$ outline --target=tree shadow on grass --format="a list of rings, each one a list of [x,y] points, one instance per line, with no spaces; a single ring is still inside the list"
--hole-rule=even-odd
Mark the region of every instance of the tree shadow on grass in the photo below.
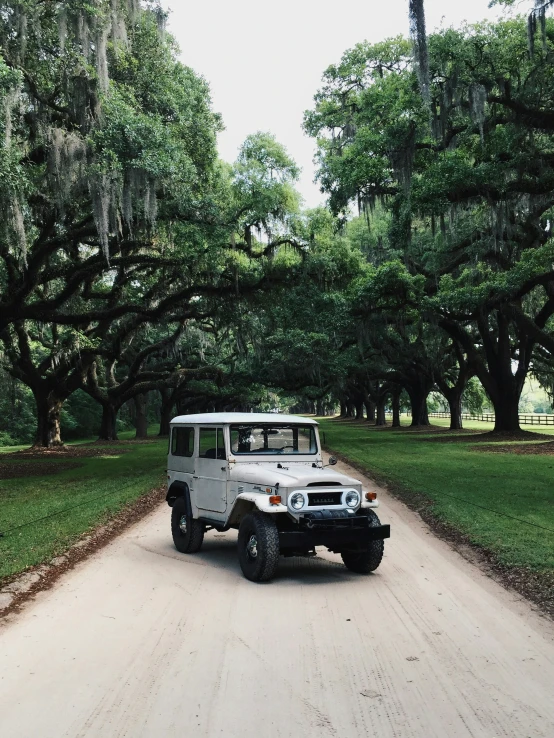
[[[32,460],[19,463],[10,458],[7,463],[0,462],[0,480],[4,480],[18,478],[26,478],[38,476],[56,475],[68,470],[79,468],[82,465],[76,462],[55,460],[41,461]]]
[[[490,444],[483,443],[477,446],[473,445],[469,447],[471,451],[508,454],[527,455],[554,455],[554,441],[543,441],[539,443],[528,442],[524,443],[512,443],[508,445],[502,443]]]
[[[519,442],[532,443],[537,443],[537,441],[548,441],[553,442],[553,436],[552,435],[522,430],[518,432],[501,432],[492,431],[482,432],[478,431],[470,437],[457,435],[460,431],[452,431],[452,436],[436,438],[430,437],[427,440],[434,442],[465,442],[493,444],[494,443],[515,443]]]

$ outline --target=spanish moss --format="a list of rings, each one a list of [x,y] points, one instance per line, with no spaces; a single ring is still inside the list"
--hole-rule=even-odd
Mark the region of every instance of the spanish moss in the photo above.
[[[543,51],[546,52],[547,48],[546,19],[546,12],[548,8],[554,6],[554,0],[535,0],[535,7],[528,17],[528,44],[530,57],[533,57],[535,50],[535,38],[537,34],[537,28],[540,32]]]
[[[110,212],[112,189],[110,180],[107,174],[101,173],[92,178],[89,185],[93,208],[94,219],[99,238],[102,251],[107,261],[109,261]]]
[[[487,96],[486,88],[480,84],[472,84],[469,89],[469,98],[471,117],[474,123],[478,125],[482,144],[484,144],[484,126],[486,110]]]
[[[410,31],[414,46],[414,54],[421,94],[426,105],[430,106],[430,81],[428,51],[425,16],[424,5],[424,0],[410,0],[409,7]]]

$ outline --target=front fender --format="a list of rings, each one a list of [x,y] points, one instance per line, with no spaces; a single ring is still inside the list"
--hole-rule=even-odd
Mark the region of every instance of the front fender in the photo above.
[[[375,509],[379,507],[379,500],[377,499],[373,501],[368,501],[364,499],[363,499],[361,504],[360,507],[362,509]]]
[[[236,501],[241,500],[252,503],[256,506],[256,508],[262,512],[270,514],[283,513],[287,513],[287,506],[281,503],[276,505],[270,504],[270,495],[250,492],[242,492],[236,496]]]

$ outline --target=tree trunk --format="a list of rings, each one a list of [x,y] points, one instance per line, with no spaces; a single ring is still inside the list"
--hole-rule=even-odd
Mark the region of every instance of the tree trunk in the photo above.
[[[400,392],[394,392],[392,399],[392,408],[393,414],[392,423],[392,427],[401,427],[400,416]]]
[[[521,392],[518,388],[514,387],[507,388],[503,387],[501,392],[495,392],[491,398],[495,413],[495,421],[494,432],[520,432],[519,413],[519,403]]]
[[[60,423],[60,415],[64,400],[56,397],[51,393],[46,393],[34,392],[37,411],[37,430],[35,446],[45,448],[52,448],[62,446]]]
[[[477,374],[494,407],[495,415],[495,423],[494,432],[512,433],[520,431],[519,416],[519,403],[532,354],[532,341],[521,338],[518,348],[519,359],[517,370],[514,375],[509,325],[509,321],[498,311],[496,315],[498,335],[496,350],[489,349],[487,358],[488,368],[488,373],[484,372],[482,366],[477,369]],[[486,330],[479,328],[482,334]]]
[[[148,430],[148,424],[146,411],[147,409],[147,394],[139,394],[134,397],[135,415],[135,422],[136,432],[135,439],[143,439],[147,438]]]
[[[377,411],[376,422],[376,426],[386,426],[386,418],[385,409],[387,397],[386,395],[379,398],[376,405]]]
[[[355,408],[354,403],[350,402],[347,402],[347,417],[350,418],[354,418],[355,416]]]
[[[516,326],[515,330],[510,318],[504,314],[502,308],[488,312],[482,311],[477,318],[477,326],[483,346],[483,352],[476,351],[474,338],[459,326],[454,329],[448,322],[443,325],[455,341],[459,341],[472,365],[472,374],[477,376],[493,405],[495,413],[495,423],[494,432],[505,433],[516,433],[520,431],[519,416],[519,403],[525,380],[529,370],[535,344],[534,338]],[[514,373],[514,365],[517,361],[517,368]],[[517,335],[517,344],[513,341]]]
[[[170,390],[162,389],[160,393],[162,399],[160,411],[160,422],[159,437],[165,437],[169,436],[170,430],[170,424],[172,417],[174,402],[173,394]]]
[[[101,426],[99,436],[99,440],[113,441],[118,440],[117,433],[117,415],[119,408],[111,404],[107,403],[102,405],[102,415]]]
[[[410,399],[412,419],[411,426],[413,427],[430,425],[429,421],[427,405],[427,400],[430,390],[420,385],[407,388]]]
[[[355,404],[355,419],[358,420],[363,420],[364,416],[363,412],[364,410],[364,406],[363,402],[359,402]]]
[[[463,428],[462,419],[462,391],[451,390],[446,398],[449,404],[450,418],[450,430],[459,430]]]
[[[370,399],[365,400],[366,415],[368,422],[375,422],[376,416],[376,410],[375,403]]]
[[[340,401],[340,417],[342,418],[346,418],[347,416],[348,411],[346,403],[344,401]]]

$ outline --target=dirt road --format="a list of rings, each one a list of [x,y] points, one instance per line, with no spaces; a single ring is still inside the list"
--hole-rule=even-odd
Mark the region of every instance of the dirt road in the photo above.
[[[337,556],[321,552],[317,559],[283,561],[276,581],[260,586],[243,579],[236,560],[235,533],[207,535],[203,553],[185,558],[174,550],[169,533],[169,509],[163,507],[71,573],[0,629],[0,734],[1,738],[123,737],[139,738],[222,737],[358,738],[365,736],[409,738],[529,738],[554,736],[554,628],[428,532],[417,516],[383,493],[380,517],[393,525],[383,564],[377,574],[362,578],[346,571]]]

